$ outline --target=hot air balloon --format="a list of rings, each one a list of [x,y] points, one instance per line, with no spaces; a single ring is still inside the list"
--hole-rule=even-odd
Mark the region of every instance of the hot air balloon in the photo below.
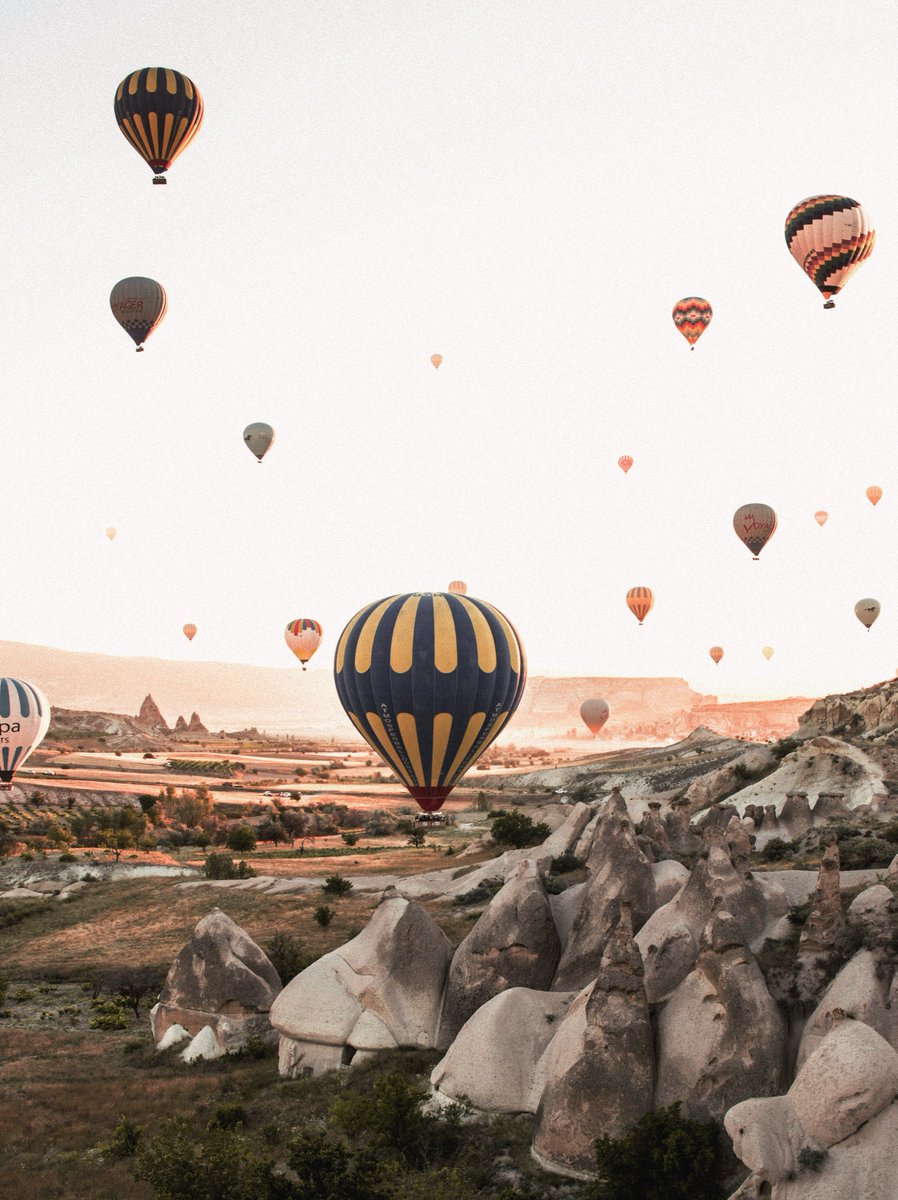
[[[866,488],[866,496],[873,506],[877,505],[883,494],[883,491],[881,487],[874,485]]]
[[[0,789],[9,790],[15,773],[44,738],[50,721],[50,705],[41,691],[32,684],[10,677],[2,677],[0,681]]]
[[[771,659],[774,653],[774,649],[770,646],[766,646],[762,648],[762,653],[767,660]]]
[[[860,622],[869,630],[880,614],[880,604],[876,599],[870,598],[865,598],[858,601],[855,606],[855,614]]]
[[[627,592],[626,601],[630,610],[637,618],[641,626],[645,617],[654,607],[654,597],[652,591],[646,587],[633,587]]]
[[[145,277],[129,277],[119,281],[113,288],[110,297],[110,306],[116,319],[134,341],[139,353],[144,349],[143,344],[162,321],[167,311],[167,298],[164,288],[156,281]]]
[[[718,646],[712,646],[709,651],[710,656],[717,665],[719,663],[724,655],[724,651],[722,647]]]
[[[602,699],[590,699],[583,702],[580,707],[580,716],[594,736],[605,725],[611,712],[606,701]]]
[[[826,310],[835,307],[831,297],[837,295],[858,266],[871,254],[875,240],[875,232],[865,211],[857,201],[839,195],[821,195],[808,198],[794,207],[786,218],[785,237],[790,253],[824,296]]]
[[[733,525],[736,533],[752,554],[757,561],[761,551],[773,535],[777,527],[777,519],[775,511],[766,504],[752,503],[741,506],[733,516]]]
[[[679,330],[690,344],[690,348],[694,350],[696,343],[711,321],[713,313],[710,303],[705,299],[698,297],[687,297],[677,302],[674,306],[672,314],[674,322]]]
[[[153,184],[167,184],[164,174],[198,132],[203,120],[203,101],[194,83],[186,76],[170,68],[152,67],[132,72],[120,83],[115,94],[114,111],[121,132],[154,171]]]
[[[460,580],[455,580],[449,583],[448,591],[453,594],[458,595],[467,595],[467,587],[466,583]]]
[[[423,810],[432,812],[439,809],[459,779],[505,727],[521,699],[526,679],[526,662],[521,642],[513,626],[497,609],[481,600],[438,591],[397,595],[366,605],[346,626],[337,644],[334,671],[338,697],[357,730],[394,771]]]
[[[820,510],[814,513],[816,522],[822,527],[828,521],[828,512],[824,510]]]
[[[197,625],[190,623],[184,625],[182,631],[188,640],[192,641],[197,632]]]
[[[625,474],[628,473],[632,466],[634,461],[632,457],[628,455],[623,455],[618,460],[618,465]]]
[[[108,527],[105,532],[106,537],[111,541],[115,539],[117,531],[114,527]]]
[[[307,670],[306,665],[319,646],[323,633],[321,625],[313,619],[301,618],[293,621],[288,624],[285,631],[285,640],[288,646],[301,663],[303,671]]]
[[[273,428],[264,422],[255,422],[247,426],[243,433],[243,439],[247,446],[256,457],[260,463],[272,444],[275,436]]]
[[[439,354],[432,355],[430,360],[435,369],[439,368],[443,360],[443,356]]]

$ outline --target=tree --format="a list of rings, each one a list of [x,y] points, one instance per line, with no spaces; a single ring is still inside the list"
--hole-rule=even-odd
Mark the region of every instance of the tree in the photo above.
[[[327,877],[322,889],[327,895],[342,896],[346,895],[353,890],[353,883],[339,874],[335,874]]]
[[[597,1167],[600,1179],[595,1192],[596,1200],[701,1200],[723,1200],[720,1126],[714,1121],[701,1122],[682,1117],[677,1104],[647,1113],[629,1133],[619,1138],[600,1137],[595,1143]]]
[[[519,849],[540,844],[549,836],[550,832],[548,825],[542,822],[535,824],[529,816],[517,811],[499,812],[492,821],[491,831],[494,839],[500,845],[509,845]]]
[[[256,848],[257,839],[255,830],[247,824],[233,826],[228,832],[225,843],[229,849],[237,853],[246,853],[251,852]]]
[[[114,858],[117,863],[123,850],[134,848],[135,844],[134,835],[128,830],[108,830],[102,834],[102,844],[114,854]]]

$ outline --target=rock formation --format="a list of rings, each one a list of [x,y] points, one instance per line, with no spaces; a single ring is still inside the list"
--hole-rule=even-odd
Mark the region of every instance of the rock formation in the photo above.
[[[176,720],[173,731],[176,733],[186,733],[188,730],[188,725],[183,715],[179,715]]]
[[[188,731],[192,734],[207,735],[209,731],[202,722],[196,711],[192,712],[188,727]]]
[[[253,940],[220,909],[215,908],[197,924],[190,939],[180,951],[168,973],[159,998],[150,1015],[153,1039],[158,1045],[170,1027],[178,1023],[193,1036],[209,1025],[223,1051],[236,1050],[251,1037],[271,1037],[269,1010],[282,985],[278,974],[268,958]]]
[[[802,1035],[796,1064],[799,1070],[836,1024],[847,1017],[864,1023],[888,1040],[891,1032],[885,990],[877,972],[877,960],[871,951],[864,949],[857,952],[835,977],[806,1023]]]
[[[152,733],[171,732],[152,696],[148,694],[143,701],[138,715],[135,719],[135,724],[141,729]]]
[[[809,916],[801,932],[797,959],[798,971],[797,987],[800,995],[806,999],[816,995],[825,976],[827,964],[832,955],[834,946],[845,927],[840,890],[840,861],[837,841],[832,841],[827,846],[820,864],[816,888]]]
[[[439,1046],[448,1047],[466,1022],[481,1006],[507,988],[524,986],[539,990],[548,990],[556,969],[561,947],[548,898],[535,862],[528,858],[518,866],[455,952],[449,973],[440,1026]]]
[[[840,695],[832,695],[816,701],[799,719],[799,732],[802,737],[811,737],[820,735],[845,734],[856,736],[863,734],[879,735],[891,733],[898,725],[898,677],[868,688]]]
[[[632,936],[632,924],[628,906],[622,903],[611,938],[606,945],[597,978],[575,998],[545,1053],[545,1083],[536,1116],[532,1151],[540,1161],[563,1172],[590,1171],[594,1166],[594,1140],[599,1132],[614,1137],[624,1133],[651,1108],[654,1082],[652,1028],[643,983],[641,956]]]
[[[721,1119],[729,1108],[743,1099],[778,1092],[784,1084],[786,1026],[754,957],[745,944],[740,925],[729,912],[719,909],[713,913],[702,934],[700,952],[695,968],[679,986],[659,1016],[658,1028],[658,1074],[654,1105],[660,1108],[681,1100],[685,1115],[701,1119]]]
[[[401,1047],[433,1047],[436,1043],[441,1001],[452,951],[449,941],[424,909],[388,888],[365,929],[344,946],[322,957],[288,983],[271,1008],[271,1022],[280,1034],[280,1074],[291,1076],[315,1074],[368,1057],[376,1051]]]
[[[476,1109],[492,1112],[535,1112],[545,1083],[543,1067],[544,1053],[576,995],[572,992],[547,992],[518,987],[504,991],[479,1008],[463,1027],[455,1041],[431,1075],[431,1083],[441,1094],[457,1100],[467,1097]]]
[[[893,1200],[898,1170],[898,1055],[877,1033],[859,1021],[844,1020],[833,1028],[805,1063],[786,1096],[748,1100],[730,1109],[724,1122],[737,1154],[753,1173],[736,1195],[784,1200]]]
[[[655,883],[651,865],[637,845],[635,830],[620,792],[615,789],[599,811],[598,823],[587,863],[591,874],[551,986],[558,991],[579,990],[596,977],[607,940],[617,919],[620,901],[628,904],[634,928],[640,929],[655,907]]]

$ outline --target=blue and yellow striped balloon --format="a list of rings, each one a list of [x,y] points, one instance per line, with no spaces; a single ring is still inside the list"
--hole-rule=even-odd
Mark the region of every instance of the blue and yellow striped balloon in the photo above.
[[[50,706],[44,694],[34,684],[11,677],[1,677],[0,682],[0,790],[6,790],[10,788],[15,771],[19,769],[46,734],[51,717]]]
[[[334,672],[339,699],[356,728],[395,773],[425,811],[437,811],[459,779],[503,729],[519,704],[526,681],[526,659],[516,630],[502,613],[483,601],[456,594],[422,592],[392,596],[368,605],[349,621],[337,644]]]

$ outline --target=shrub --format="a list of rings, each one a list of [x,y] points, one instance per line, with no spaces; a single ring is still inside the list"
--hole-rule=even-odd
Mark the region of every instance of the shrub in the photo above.
[[[352,832],[346,832],[341,835],[343,841],[347,846],[351,847],[356,845],[359,839],[359,835]]]
[[[140,1146],[143,1132],[141,1127],[134,1125],[122,1114],[113,1132],[112,1137],[105,1149],[110,1156],[117,1159],[133,1158]]]
[[[161,1121],[157,1137],[143,1140],[137,1152],[133,1172],[135,1179],[149,1182],[159,1200],[263,1200],[279,1195],[269,1163],[258,1154],[244,1134],[240,1130],[216,1128],[198,1134],[185,1115],[179,1114]]]
[[[209,854],[204,861],[204,874],[207,879],[229,879],[248,878],[255,875],[255,870],[243,860],[236,864],[230,854],[223,852]]]
[[[725,1194],[721,1181],[720,1127],[715,1121],[701,1122],[682,1117],[677,1104],[646,1114],[629,1133],[619,1138],[600,1137],[595,1144],[599,1181],[596,1192],[598,1200],[692,1200],[722,1200]]]
[[[346,895],[353,890],[353,883],[339,874],[335,874],[326,878],[322,889],[326,895],[342,896]]]
[[[579,858],[572,851],[566,851],[551,861],[550,869],[553,874],[557,875],[566,873],[577,870],[585,865],[584,860]]]
[[[313,918],[322,928],[326,928],[331,923],[334,914],[333,909],[326,905],[321,905],[316,907],[313,913]]]
[[[5,1007],[8,989],[8,981],[4,975],[0,974],[0,1008]]]
[[[92,1000],[91,1005],[91,1016],[88,1028],[106,1031],[113,1031],[127,1029],[128,1025],[128,1018],[122,1003],[118,998],[107,1000]]]
[[[71,863],[76,861],[76,856],[67,850],[61,853],[58,861],[61,863]]]
[[[810,1147],[803,1147],[799,1152],[797,1159],[798,1163],[802,1168],[814,1173],[820,1172],[827,1157],[827,1151],[824,1149],[814,1149]]]
[[[492,821],[491,834],[499,845],[510,845],[516,848],[523,848],[540,844],[550,835],[549,826],[542,822],[535,824],[529,816],[519,812],[501,812]]]
[[[888,866],[895,854],[896,848],[892,842],[876,837],[854,837],[841,842],[839,848],[841,868],[848,870]]]
[[[314,957],[306,953],[300,941],[293,934],[277,931],[265,947],[268,957],[277,971],[284,986],[314,961]]]
[[[766,862],[779,862],[784,860],[793,856],[795,852],[795,847],[793,842],[776,837],[770,840],[764,847],[760,854],[761,859]]]
[[[503,885],[503,879],[484,879],[475,887],[468,892],[459,894],[453,901],[456,905],[465,905],[485,903],[490,901]]]
[[[251,826],[245,824],[234,827],[229,830],[226,837],[226,844],[229,849],[238,853],[246,853],[251,852],[255,849],[257,840],[255,831]]]

